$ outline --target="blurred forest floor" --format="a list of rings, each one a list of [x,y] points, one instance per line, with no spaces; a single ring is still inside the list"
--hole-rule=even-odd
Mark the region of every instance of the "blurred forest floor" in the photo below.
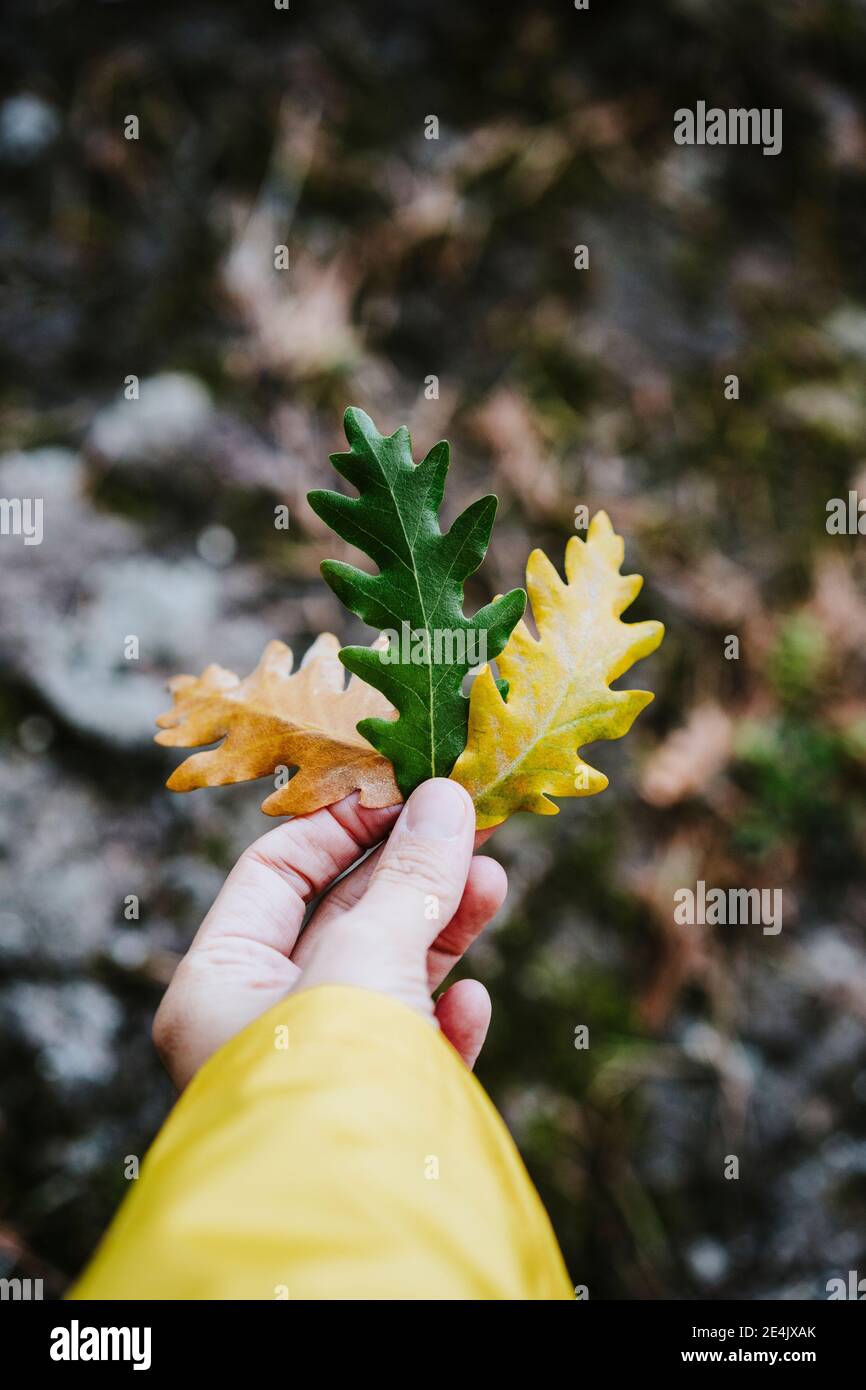
[[[657,698],[625,742],[590,750],[612,786],[546,820],[516,817],[491,842],[512,877],[508,908],[468,961],[494,995],[494,1024],[478,1073],[508,1122],[549,1209],[573,1278],[596,1298],[824,1298],[826,1279],[866,1265],[866,883],[864,877],[866,731],[864,541],[825,533],[826,500],[866,486],[866,109],[866,7],[857,3],[626,2],[581,13],[558,4],[318,6],[20,3],[7,7],[2,58],[0,264],[0,495],[45,497],[45,543],[4,553],[0,598],[0,1017],[0,1274],[42,1275],[53,1295],[79,1270],[124,1192],[124,1156],[143,1153],[172,1100],[147,1029],[160,992],[237,853],[267,826],[253,785],[174,798],[162,785],[176,758],[150,742],[168,676],[215,660],[245,674],[274,635],[301,653],[319,630],[362,638],[317,575],[322,557],[344,554],[305,505],[306,490],[330,483],[344,405],[361,404],[384,430],[408,421],[418,456],[444,435],[453,446],[446,518],[489,487],[502,497],[493,545],[467,596],[470,609],[518,582],[534,544],[560,561],[578,503],[607,508],[646,587],[630,615],[667,623],[664,647],[634,674]],[[784,152],[675,146],[673,111],[696,103],[784,108]],[[782,887],[784,928],[676,926],[672,893],[701,879],[711,886]],[[142,378],[136,407],[121,399],[126,375]],[[123,661],[124,635],[139,635],[141,661]],[[272,527],[278,502],[290,505],[290,533]],[[140,895],[140,921],[124,920],[126,895]],[[273,269],[277,243],[290,247],[290,270]],[[739,375],[740,400],[724,399],[726,374]],[[573,268],[579,243],[590,246],[590,270]],[[423,138],[427,115],[439,117],[439,140]],[[739,660],[724,659],[727,635],[739,637]],[[574,1048],[578,1025],[589,1025],[590,1048]],[[141,138],[122,137],[132,112]]]

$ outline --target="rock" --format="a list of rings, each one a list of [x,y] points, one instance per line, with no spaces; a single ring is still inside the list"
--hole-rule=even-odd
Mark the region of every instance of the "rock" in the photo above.
[[[824,330],[837,347],[844,353],[859,360],[866,360],[866,309],[850,304],[845,304],[833,312],[824,324]]]
[[[192,375],[169,371],[140,381],[138,399],[127,399],[122,392],[116,400],[96,415],[87,439],[87,451],[111,462],[158,462],[191,447],[212,416],[213,407],[208,390]]]
[[[845,387],[828,382],[815,381],[796,386],[783,393],[780,400],[781,412],[794,424],[808,426],[817,432],[828,435],[842,443],[851,445],[859,443],[866,429],[866,409],[854,393]]]
[[[175,560],[143,553],[140,530],[128,522],[97,512],[88,498],[85,467],[77,456],[62,449],[0,456],[0,496],[43,498],[44,536],[40,545],[24,546],[19,537],[5,537],[14,583],[0,613],[0,657],[72,727],[115,746],[149,748],[156,715],[170,703],[164,689],[168,677],[183,671],[196,672],[214,659],[244,672],[252,668],[273,632],[268,623],[235,611],[255,597],[255,580],[240,566],[223,573],[197,556]],[[127,638],[137,639],[137,659],[127,659]]]
[[[54,141],[60,130],[60,118],[55,108],[39,97],[29,93],[22,93],[5,100],[0,107],[0,160],[10,164],[26,164],[35,160]]]
[[[3,1008],[12,1029],[35,1049],[38,1066],[44,1077],[62,1091],[71,1091],[84,1084],[103,1084],[113,1076],[116,1063],[114,1040],[121,1016],[116,1001],[103,989],[87,980],[59,983],[20,982],[3,990]]]
[[[720,1242],[710,1237],[701,1237],[690,1244],[686,1250],[686,1259],[696,1279],[703,1285],[713,1286],[722,1282],[728,1270],[730,1262],[727,1252]]]
[[[5,906],[0,928],[0,963],[7,968],[14,963],[30,969],[42,965],[70,967],[93,959],[106,948],[113,929],[123,923],[123,897],[132,892],[144,894],[149,886],[145,870],[148,849],[132,816],[122,830],[94,794],[70,778],[58,779],[48,758],[19,754],[0,762],[0,900]]]

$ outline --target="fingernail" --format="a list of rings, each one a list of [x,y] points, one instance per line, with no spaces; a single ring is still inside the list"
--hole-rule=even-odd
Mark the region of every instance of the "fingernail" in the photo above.
[[[467,814],[466,796],[457,784],[447,779],[437,778],[422,783],[410,796],[405,811],[405,822],[407,830],[421,838],[445,840],[457,838],[464,828]]]

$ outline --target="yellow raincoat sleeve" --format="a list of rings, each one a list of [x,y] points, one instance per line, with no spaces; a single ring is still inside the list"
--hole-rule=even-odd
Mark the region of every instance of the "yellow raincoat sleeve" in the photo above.
[[[548,1218],[503,1123],[481,1087],[438,1031],[408,1008],[383,996],[355,988],[323,986],[288,997],[215,1054],[184,1093],[143,1163],[141,1173],[92,1262],[70,1296],[80,1299],[573,1299],[574,1295]]]

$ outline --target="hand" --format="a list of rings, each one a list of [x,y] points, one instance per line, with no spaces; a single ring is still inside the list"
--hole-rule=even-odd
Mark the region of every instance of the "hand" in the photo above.
[[[489,996],[479,981],[459,980],[433,1004],[431,995],[504,901],[507,884],[504,869],[491,858],[473,858],[473,847],[488,836],[475,834],[475,812],[469,795],[454,781],[434,778],[418,787],[402,809],[364,810],[354,795],[333,806],[279,825],[252,845],[234,867],[175,974],[154,1019],[154,1041],[175,1084],[182,1089],[212,1053],[289,993],[328,983],[356,986],[390,995],[438,1025],[469,1067],[473,1066],[486,1036],[491,1010]],[[390,831],[388,841],[333,886],[302,931],[306,906]]]

